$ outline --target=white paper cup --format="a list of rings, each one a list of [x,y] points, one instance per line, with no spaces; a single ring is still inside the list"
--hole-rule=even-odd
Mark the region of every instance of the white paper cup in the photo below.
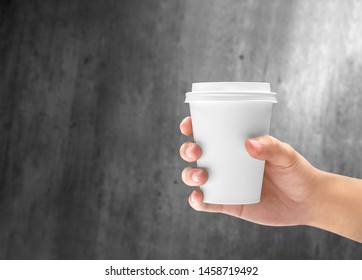
[[[204,168],[209,173],[208,181],[201,188],[204,195],[204,202],[216,204],[250,204],[260,202],[262,184],[264,169],[264,161],[254,159],[247,152],[244,145],[246,139],[253,137],[269,134],[270,123],[273,103],[277,103],[276,94],[270,91],[270,84],[266,83],[222,82],[215,83],[193,83],[191,92],[186,93],[185,103],[189,103],[192,120],[194,141],[202,148],[202,156],[197,162],[198,167]]]

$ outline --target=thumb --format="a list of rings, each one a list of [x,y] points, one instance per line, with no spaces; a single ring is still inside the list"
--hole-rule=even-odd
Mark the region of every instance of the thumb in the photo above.
[[[295,164],[299,158],[299,154],[288,144],[284,143],[273,137],[268,135],[264,136],[247,139],[245,143],[245,147],[250,156],[256,159],[269,161],[268,162],[272,165],[279,167],[287,168]]]

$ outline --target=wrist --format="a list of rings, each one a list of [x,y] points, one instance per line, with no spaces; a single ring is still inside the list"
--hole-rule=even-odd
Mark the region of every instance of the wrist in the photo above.
[[[333,196],[333,174],[319,170],[316,170],[316,176],[315,183],[313,186],[311,198],[310,203],[311,212],[310,218],[306,224],[306,225],[315,227],[322,228],[322,225],[327,221],[325,216],[328,211],[327,209],[331,206],[329,202],[331,200],[331,196]]]
[[[309,187],[310,187],[310,194],[307,200],[306,214],[307,212],[306,219],[304,225],[316,227],[320,224],[320,220],[323,219],[321,213],[324,212],[320,209],[324,209],[323,201],[324,191],[324,187],[330,179],[329,178],[327,173],[318,169],[313,167],[314,168],[313,172],[314,174],[312,182]]]
[[[307,225],[323,229],[355,240],[362,241],[362,221],[361,223],[362,210],[360,197],[362,197],[362,180],[339,175],[318,170],[317,182],[314,190],[315,194],[312,200],[313,205],[311,217],[307,224]]]

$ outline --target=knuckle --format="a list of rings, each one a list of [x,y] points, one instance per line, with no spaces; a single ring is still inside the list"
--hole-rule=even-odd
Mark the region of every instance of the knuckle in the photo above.
[[[182,175],[181,176],[184,183],[188,185],[193,185],[193,180],[192,182],[191,175],[192,169],[191,167],[187,167],[182,171]]]
[[[202,151],[200,147],[200,146],[193,142],[189,141],[181,145],[179,151],[181,158],[188,162],[193,162],[197,160],[201,157]]]
[[[181,177],[183,182],[186,183],[187,173],[187,168],[185,168],[182,170]]]
[[[201,212],[202,210],[202,208],[198,205],[196,205],[192,204],[193,209],[196,211]]]
[[[202,152],[202,150],[200,146],[198,144],[194,143],[193,146],[193,148],[197,155],[200,156]]]
[[[188,149],[190,145],[190,143],[193,143],[191,142],[186,142],[184,143],[180,146],[179,153],[182,158],[183,159],[187,161],[190,161],[188,156],[186,154],[186,149]]]
[[[208,178],[208,172],[206,170],[202,169],[200,169],[201,176],[202,178],[202,182],[206,182]]]
[[[265,148],[263,152],[264,153],[268,154],[272,154],[280,148],[280,141],[275,138],[269,135],[265,135],[262,139],[263,144],[264,142]]]
[[[186,147],[187,143],[183,143],[180,147],[180,149],[179,150],[181,155],[183,155],[186,149]]]
[[[278,147],[279,147],[280,143],[280,141],[273,137],[269,136],[267,136],[267,138],[272,148],[274,149]]]

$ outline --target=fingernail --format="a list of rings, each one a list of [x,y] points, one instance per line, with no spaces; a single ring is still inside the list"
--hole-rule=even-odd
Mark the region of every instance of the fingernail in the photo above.
[[[261,148],[263,147],[263,143],[257,138],[253,138],[249,139],[250,142],[254,148]]]
[[[188,158],[192,159],[193,157],[191,150],[191,148],[187,148],[186,150],[186,154]]]
[[[199,183],[200,179],[199,180],[200,172],[201,171],[197,171],[193,173],[192,176],[192,180],[197,183]]]

